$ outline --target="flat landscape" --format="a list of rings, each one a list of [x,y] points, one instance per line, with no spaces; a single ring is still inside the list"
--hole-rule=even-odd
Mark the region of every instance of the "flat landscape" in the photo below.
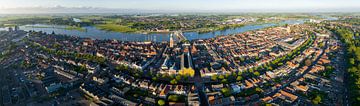
[[[110,1],[82,3],[78,0],[68,1],[34,1],[28,4],[22,3],[22,0],[0,1],[0,106],[99,106],[237,106],[246,105],[285,106],[294,105],[357,106],[360,102],[360,40],[360,13],[352,11],[357,8],[346,9],[337,7],[338,2],[332,1],[310,2],[314,5],[306,5],[311,1],[301,0],[295,1],[298,5],[281,0],[262,1],[258,3],[252,2],[244,2],[243,8],[238,6],[239,2],[221,1],[174,1],[170,3],[160,0],[153,0],[157,3],[142,1],[137,2],[121,1]],[[357,1],[348,0],[343,4],[349,7],[356,6]],[[125,10],[126,5],[112,3],[124,3],[138,8]],[[320,5],[320,9],[313,10],[304,9]],[[254,3],[264,8],[250,8]],[[323,2],[328,5],[334,5],[334,7],[321,7]],[[65,5],[52,7],[48,5],[53,3]],[[293,9],[303,9],[297,13]],[[207,3],[207,7],[199,6]],[[169,6],[176,8],[167,10]],[[184,2],[193,3],[184,5]],[[284,7],[283,3],[289,5]],[[31,7],[36,4],[40,6]],[[214,8],[209,6],[219,6]],[[10,5],[1,5],[5,3]]]

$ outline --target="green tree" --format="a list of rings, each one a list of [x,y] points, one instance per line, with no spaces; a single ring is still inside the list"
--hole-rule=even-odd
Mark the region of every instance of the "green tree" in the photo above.
[[[231,92],[229,88],[222,88],[221,91],[222,94],[226,97],[230,96],[231,94]]]
[[[174,79],[170,81],[170,84],[174,85],[178,83],[176,79]]]
[[[231,74],[230,73],[226,73],[225,76],[227,79]]]
[[[221,80],[225,78],[224,75],[219,75],[218,79],[219,78]]]
[[[255,60],[259,61],[257,60],[260,60],[259,56],[257,56],[256,55]]]
[[[354,58],[350,58],[349,61],[350,65],[354,65],[355,63],[355,59]]]
[[[212,75],[211,78],[213,81],[217,81],[218,77],[218,75]]]
[[[256,76],[260,76],[260,74],[257,70],[256,72],[254,72],[255,77]]]
[[[238,74],[238,76],[241,76],[242,74],[243,73],[239,71]]]
[[[177,75],[176,78],[176,80],[180,81],[182,79],[180,75]]]
[[[227,79],[223,79],[222,78],[221,83],[225,84],[228,83]]]
[[[157,77],[152,77],[153,82],[154,81],[157,81]]]
[[[254,70],[255,69],[251,68],[250,67],[249,72],[253,72]]]
[[[168,98],[169,101],[173,102],[177,102],[179,98],[178,95],[170,95]]]
[[[237,76],[236,80],[239,81],[243,80],[242,79],[242,77],[241,76]]]
[[[262,92],[262,89],[258,87],[254,90],[257,92]]]
[[[317,105],[317,104],[321,103],[322,98],[318,95],[312,100],[312,103]]]
[[[158,101],[158,105],[163,106],[165,105],[165,101],[161,99],[159,100]]]
[[[240,61],[243,62],[245,61],[245,58],[240,58]]]

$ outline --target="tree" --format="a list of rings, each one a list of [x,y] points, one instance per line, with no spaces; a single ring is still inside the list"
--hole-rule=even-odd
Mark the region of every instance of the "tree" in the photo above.
[[[183,80],[185,81],[188,80],[189,76],[183,76]]]
[[[353,39],[354,33],[351,29],[350,29],[340,25],[333,29],[332,29],[335,33],[336,34],[340,37],[341,41],[341,42],[345,44],[347,49],[347,56],[348,61],[347,61],[349,65],[347,67],[348,73],[349,71],[351,81],[350,82],[350,87],[349,87],[352,92],[350,96],[352,97],[350,99],[351,103],[359,103],[360,101],[359,97],[360,97],[359,93],[356,91],[359,91],[360,89],[360,75],[359,68],[360,55],[360,51],[359,47],[357,47],[359,43],[359,40],[357,39]],[[321,98],[322,96],[318,97],[316,97],[311,101],[315,104],[321,103]],[[355,34],[355,36],[358,36],[358,34]],[[358,104],[354,104],[352,105],[356,105]]]
[[[316,105],[322,102],[320,101],[322,100],[320,96],[318,95],[311,101]]]
[[[232,74],[226,73],[225,76],[227,78]]]
[[[152,80],[155,81],[157,80],[157,77],[152,77]]]
[[[212,75],[211,78],[213,81],[217,81],[218,75]]]
[[[355,64],[355,59],[354,58],[350,58],[349,61],[350,64],[353,65]]]
[[[219,78],[221,80],[225,78],[224,75],[219,75],[218,79]]]
[[[257,92],[262,92],[262,89],[258,87],[254,90]]]
[[[260,74],[257,70],[256,72],[254,72],[255,77],[256,76],[260,76]]]
[[[259,56],[257,56],[256,55],[255,60],[259,61],[257,60],[260,60]]]
[[[74,70],[75,71],[81,73],[88,70],[87,69],[86,67],[81,65],[82,66],[76,66]]]
[[[227,79],[223,79],[222,78],[221,83],[225,84],[228,83]]]
[[[329,65],[324,68],[328,71],[332,71],[334,69],[333,66]]]
[[[250,67],[249,72],[253,72],[253,70],[255,69],[251,68]]]
[[[174,85],[178,83],[176,79],[174,79],[169,82],[173,85]]]
[[[232,77],[236,78],[235,77],[237,76],[236,72],[232,72]]]
[[[221,91],[222,94],[226,97],[230,96],[231,94],[230,89],[228,88],[222,88]]]
[[[242,79],[241,75],[240,77],[239,75],[236,79],[237,81],[241,81]]]
[[[163,106],[165,105],[165,101],[161,99],[159,100],[158,101],[158,105]]]
[[[245,61],[245,58],[240,58],[240,61],[243,62]]]
[[[170,95],[168,98],[168,100],[173,102],[177,102],[179,98],[178,99],[178,95]]]
[[[179,75],[177,75],[176,78],[176,80],[180,81],[181,80],[181,76]]]
[[[321,48],[325,46],[324,45],[323,43],[319,43],[319,47]]]
[[[128,67],[124,65],[121,64],[121,65],[116,66],[115,69],[119,71],[127,71],[128,69]]]
[[[239,71],[238,74],[238,76],[241,76],[242,74],[243,73]]]

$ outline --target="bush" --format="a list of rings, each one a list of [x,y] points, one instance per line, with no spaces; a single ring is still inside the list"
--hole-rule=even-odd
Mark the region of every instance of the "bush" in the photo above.
[[[169,82],[174,85],[178,83],[176,79],[174,79]]]
[[[159,100],[158,101],[158,105],[163,106],[165,105],[165,101],[161,99]]]
[[[178,95],[170,95],[168,98],[169,101],[173,102],[177,102],[179,99]]]
[[[231,92],[229,88],[222,88],[221,91],[222,94],[227,97],[231,95]]]

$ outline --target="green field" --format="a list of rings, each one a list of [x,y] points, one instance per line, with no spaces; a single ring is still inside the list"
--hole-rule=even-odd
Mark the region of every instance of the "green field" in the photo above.
[[[66,28],[64,29],[68,30],[72,30],[85,31],[85,29],[81,27],[73,26],[66,26]]]
[[[112,24],[102,24],[98,25],[94,25],[99,29],[108,31],[121,32],[134,32],[138,31],[138,30],[130,28],[130,27],[120,25]]]

